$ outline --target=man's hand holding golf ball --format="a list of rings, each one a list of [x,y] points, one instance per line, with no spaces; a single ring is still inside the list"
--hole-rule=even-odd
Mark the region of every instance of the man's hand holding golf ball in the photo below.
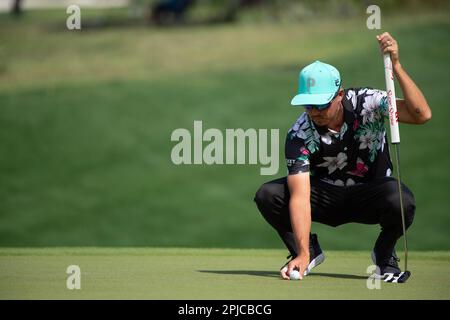
[[[308,265],[310,262],[310,257],[309,252],[304,252],[289,262],[288,265],[281,269],[281,275],[283,279],[290,280],[302,280],[304,275],[306,275],[305,270],[307,269]]]

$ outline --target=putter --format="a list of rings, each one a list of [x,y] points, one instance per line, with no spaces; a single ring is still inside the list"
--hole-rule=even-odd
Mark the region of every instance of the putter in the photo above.
[[[398,116],[396,102],[393,67],[392,66],[392,62],[389,54],[384,54],[383,57],[384,63],[386,87],[389,116],[390,125],[391,143],[395,147],[396,159],[398,188],[399,192],[401,213],[403,233],[405,258],[404,271],[397,275],[388,276],[384,281],[389,282],[403,283],[407,281],[411,274],[411,272],[407,270],[407,259],[408,255],[407,246],[407,238],[405,225],[404,210],[401,184],[400,165],[399,152],[400,138],[398,122]]]

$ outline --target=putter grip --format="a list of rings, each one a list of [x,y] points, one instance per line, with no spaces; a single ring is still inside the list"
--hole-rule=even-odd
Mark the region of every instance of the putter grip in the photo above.
[[[392,62],[389,54],[385,54],[383,55],[385,74],[386,88],[389,117],[391,138],[391,143],[400,143],[400,138],[398,122],[398,115],[397,111],[395,91],[394,80],[394,75],[393,71]]]

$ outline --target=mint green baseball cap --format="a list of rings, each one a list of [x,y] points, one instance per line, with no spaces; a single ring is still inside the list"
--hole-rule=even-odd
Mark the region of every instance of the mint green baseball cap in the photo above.
[[[299,75],[299,81],[298,94],[292,99],[291,104],[295,106],[308,105],[321,105],[326,104],[331,101],[336,93],[339,89],[341,84],[341,80],[339,71],[331,65],[319,61],[315,61],[302,69]]]

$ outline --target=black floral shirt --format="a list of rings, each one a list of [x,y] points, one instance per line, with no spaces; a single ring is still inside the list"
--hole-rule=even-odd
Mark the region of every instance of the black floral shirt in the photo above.
[[[311,176],[335,185],[346,186],[367,182],[378,177],[390,176],[393,168],[388,149],[385,120],[388,116],[386,92],[369,88],[350,88],[345,90],[342,102],[344,109],[344,123],[339,132],[335,132],[325,127],[316,126],[305,111],[287,133],[285,148],[285,154],[289,175],[296,174],[300,172],[310,172]]]

